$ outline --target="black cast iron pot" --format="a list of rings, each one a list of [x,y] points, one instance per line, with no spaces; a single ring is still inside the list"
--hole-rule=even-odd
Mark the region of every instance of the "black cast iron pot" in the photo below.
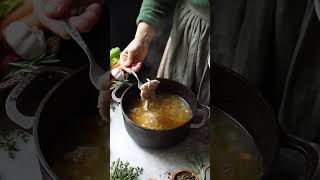
[[[187,135],[191,128],[200,128],[204,126],[210,117],[210,108],[199,103],[191,90],[182,84],[178,82],[172,80],[161,78],[156,79],[161,82],[156,90],[156,94],[160,93],[169,94],[174,94],[179,96],[185,100],[191,108],[193,116],[191,119],[184,124],[176,128],[165,130],[160,130],[148,129],[141,126],[135,123],[127,117],[127,112],[129,111],[129,107],[131,103],[140,97],[140,91],[136,84],[130,85],[123,93],[120,99],[115,96],[117,92],[120,87],[116,89],[112,92],[112,98],[117,102],[121,103],[121,108],[123,116],[125,127],[128,133],[133,140],[139,145],[143,147],[157,148],[161,148],[170,146],[182,141]]]
[[[75,139],[71,139],[74,133],[79,131],[79,125],[83,121],[88,120],[88,116],[98,115],[97,102],[98,92],[91,83],[88,74],[88,67],[83,67],[75,71],[71,71],[67,69],[58,68],[47,68],[36,71],[26,77],[23,81],[18,84],[8,96],[6,104],[6,110],[9,118],[26,131],[33,135],[33,139],[35,146],[36,154],[40,164],[41,173],[44,180],[60,180],[52,168],[57,157],[63,157],[63,151],[57,151],[57,147],[62,144],[66,147],[70,147],[70,142],[75,142]],[[89,133],[84,131],[83,133]]]
[[[219,116],[227,121],[233,121],[241,125],[243,128],[252,139],[261,155],[263,160],[263,176],[261,179],[266,180],[273,179],[270,176],[271,171],[277,161],[277,157],[279,154],[280,148],[286,148],[300,153],[306,160],[306,169],[303,175],[298,179],[305,180],[318,180],[320,177],[320,145],[306,141],[284,131],[278,122],[274,112],[271,107],[259,92],[259,91],[249,84],[246,79],[230,69],[214,63],[212,68],[213,72],[213,89],[214,87],[213,99],[215,110],[213,113],[213,117]]]

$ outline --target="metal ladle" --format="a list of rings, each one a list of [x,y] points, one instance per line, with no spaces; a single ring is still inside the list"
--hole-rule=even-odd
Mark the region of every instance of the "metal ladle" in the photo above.
[[[141,91],[141,87],[143,84],[140,80],[138,76],[137,75],[134,70],[130,69],[129,68],[130,73],[132,73],[135,77],[137,79],[138,85],[138,87]]]
[[[94,57],[91,52],[87,45],[83,39],[80,34],[74,26],[66,20],[61,20],[60,22],[64,27],[67,32],[72,38],[72,39],[76,41],[77,43],[82,49],[86,54],[88,58],[90,64],[89,73],[90,80],[95,87],[96,89],[101,90],[101,88],[99,84],[99,79],[102,75],[106,73],[96,62],[94,59]]]

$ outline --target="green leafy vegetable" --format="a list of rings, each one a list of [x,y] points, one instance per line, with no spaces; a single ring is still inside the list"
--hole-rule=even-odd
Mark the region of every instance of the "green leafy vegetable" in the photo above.
[[[117,161],[112,162],[110,169],[111,177],[110,175],[110,180],[137,180],[139,177],[143,172],[143,168],[139,167],[134,167],[130,166],[129,162],[124,162],[119,159],[115,160]]]
[[[22,0],[1,0],[0,3],[0,18],[4,18],[6,16],[10,13],[22,3]]]
[[[119,61],[120,57],[121,51],[119,47],[115,47],[117,48],[112,48],[110,51],[110,67],[112,67]]]

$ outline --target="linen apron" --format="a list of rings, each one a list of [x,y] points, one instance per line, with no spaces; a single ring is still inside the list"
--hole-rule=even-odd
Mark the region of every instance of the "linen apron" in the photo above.
[[[216,1],[214,20],[213,33],[214,44],[213,49],[214,58],[215,63],[225,66],[235,71],[245,77],[251,85],[257,87],[272,106],[278,118],[279,123],[286,133],[292,134],[306,140],[320,143],[320,53],[319,49],[320,45],[320,23],[316,15],[314,8],[314,0],[301,1],[279,0],[263,0],[259,1],[251,0],[241,0],[237,1],[229,0]]]
[[[210,17],[210,7],[197,7],[193,5],[187,0],[181,0],[176,5],[171,33],[164,52],[158,71],[157,77],[172,79],[177,81],[185,85],[193,91],[197,96],[198,101],[203,104],[209,105],[210,101],[210,74],[208,61],[210,45],[209,41],[210,37],[210,31],[209,27]]]

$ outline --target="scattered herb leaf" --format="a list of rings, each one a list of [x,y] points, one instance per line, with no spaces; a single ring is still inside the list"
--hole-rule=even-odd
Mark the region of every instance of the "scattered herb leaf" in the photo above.
[[[13,131],[9,129],[0,129],[0,149],[2,149],[5,151],[7,151],[10,158],[13,159],[15,158],[15,153],[19,151],[20,149],[17,147],[17,143],[16,138],[19,137],[22,139],[24,143],[28,143],[29,141],[29,137],[25,132],[21,130],[17,130]],[[16,133],[16,136],[12,134]]]

